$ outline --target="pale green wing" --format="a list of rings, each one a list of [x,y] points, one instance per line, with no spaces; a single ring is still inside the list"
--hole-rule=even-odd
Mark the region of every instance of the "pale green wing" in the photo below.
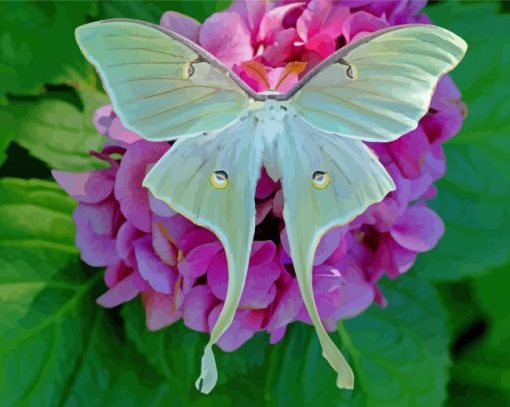
[[[248,266],[255,225],[255,189],[261,166],[261,146],[257,144],[261,137],[253,137],[255,126],[252,119],[242,118],[229,127],[221,131],[195,137],[179,139],[148,173],[143,183],[155,197],[163,201],[195,223],[213,231],[223,244],[226,253],[228,265],[228,288],[225,302],[218,319],[212,331],[202,359],[202,373],[196,384],[198,389],[205,393],[209,393],[216,383],[217,375],[212,346],[226,330],[232,321],[242,293]]]
[[[428,25],[409,25],[384,30],[345,47],[329,57],[315,68],[285,96],[293,99],[293,105],[308,122],[321,129],[355,139],[384,142],[393,140],[415,128],[419,120],[428,110],[433,92],[440,77],[455,67],[463,57],[467,48],[466,44],[460,37],[442,28]]]
[[[342,355],[327,334],[320,320],[314,301],[312,286],[312,268],[315,251],[321,237],[332,227],[345,224],[361,213],[370,205],[383,199],[386,194],[395,188],[392,179],[379,162],[376,156],[360,141],[341,137],[318,130],[299,118],[294,117],[287,121],[285,134],[277,140],[277,153],[282,181],[284,200],[284,216],[294,267],[303,299],[317,332],[325,357],[338,374],[337,385],[341,388],[352,388],[354,379],[350,368]],[[317,179],[314,184],[314,173]]]
[[[214,57],[193,43],[177,34],[152,24],[134,20],[106,20],[79,26],[76,31],[76,39],[84,55],[95,66],[112,101],[114,110],[120,117],[125,126],[149,140],[171,140],[180,136],[218,129],[232,122],[249,103],[253,92]]]

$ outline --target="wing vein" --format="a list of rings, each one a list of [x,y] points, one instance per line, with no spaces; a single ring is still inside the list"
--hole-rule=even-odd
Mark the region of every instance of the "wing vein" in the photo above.
[[[159,54],[162,55],[166,55],[174,57],[181,57],[184,55],[179,55],[172,53],[165,52],[165,51],[147,48],[139,47],[114,47],[112,48],[108,48],[105,50],[112,51],[128,50],[145,51],[151,53]]]
[[[143,121],[149,120],[151,119],[167,113],[169,112],[193,103],[206,98],[215,92],[211,92],[196,98],[192,99],[181,105],[175,106],[172,107],[156,113],[152,115],[144,117],[139,120]]]
[[[123,66],[134,65],[172,65],[189,63],[189,61],[139,61],[137,62],[123,62],[104,66],[106,67],[104,68],[110,68]]]

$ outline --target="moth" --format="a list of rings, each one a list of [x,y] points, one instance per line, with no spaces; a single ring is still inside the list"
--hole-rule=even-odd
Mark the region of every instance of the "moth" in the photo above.
[[[95,66],[111,99],[115,111],[126,127],[150,141],[176,141],[167,153],[150,169],[142,183],[153,195],[195,223],[213,231],[224,247],[228,264],[228,288],[225,302],[202,356],[201,374],[195,385],[201,391],[209,394],[218,379],[212,347],[232,322],[245,282],[255,227],[255,189],[263,165],[272,179],[281,180],[284,197],[284,216],[295,272],[303,299],[319,338],[325,358],[337,373],[337,387],[353,389],[354,377],[348,364],[323,327],[314,300],[312,285],[312,266],[315,251],[321,237],[331,228],[347,223],[396,188],[393,180],[364,141],[389,142],[414,129],[428,110],[435,87],[441,76],[455,67],[465,55],[467,45],[460,37],[442,28],[426,25],[404,25],[378,31],[340,49],[312,69],[287,93],[272,91],[256,93],[212,55],[182,36],[159,26],[140,21],[117,19],[90,23],[77,28],[76,37],[83,54]]]

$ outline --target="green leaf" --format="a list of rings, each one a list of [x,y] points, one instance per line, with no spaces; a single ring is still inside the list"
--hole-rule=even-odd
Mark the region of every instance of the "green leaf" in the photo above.
[[[488,333],[458,355],[454,362],[452,372],[451,401],[453,406],[482,405],[487,403],[487,398],[490,394],[490,405],[510,405],[510,357],[507,352],[510,345],[510,319],[508,311],[510,307],[510,298],[508,294],[508,287],[510,283],[510,263],[479,278],[473,280],[471,284],[478,304],[488,318]]]
[[[434,280],[452,280],[481,274],[508,261],[510,241],[510,206],[507,201],[510,188],[510,113],[510,100],[508,93],[510,82],[510,16],[498,14],[498,3],[490,2],[475,3],[444,2],[426,9],[436,24],[451,30],[465,39],[469,47],[465,58],[452,74],[468,106],[468,115],[460,134],[444,145],[448,169],[444,178],[438,182],[438,196],[432,205],[446,222],[446,233],[434,251],[418,259],[416,267],[422,275]]]
[[[357,380],[357,387],[350,405],[375,406],[438,406],[445,400],[449,366],[448,339],[445,314],[435,289],[423,280],[408,275],[383,285],[383,291],[389,303],[388,307],[384,309],[373,307],[360,316],[339,325],[339,331],[353,365]]]
[[[342,341],[343,352],[349,359],[355,373],[355,391],[340,390],[335,387],[335,375],[322,357],[317,339],[311,329],[307,331],[301,327],[275,348],[266,392],[271,401],[278,405],[322,405],[369,406],[439,406],[446,396],[447,372],[449,363],[447,345],[446,320],[436,292],[428,283],[412,276],[403,276],[398,280],[383,285],[383,291],[390,304],[385,310],[374,306],[358,317],[341,323],[338,328]]]
[[[472,288],[471,284],[465,281],[458,281],[451,283],[439,283],[435,285],[438,290],[442,302],[450,315],[449,319],[449,337],[456,339],[460,337],[476,323],[482,319],[483,315]]]
[[[37,1],[23,2],[22,7],[18,1],[1,1],[0,6],[0,14],[2,18],[2,28],[0,32],[0,98],[6,93],[17,94],[35,94],[43,92],[44,84],[69,84],[88,76],[92,71],[87,62],[82,56],[75,42],[74,35],[74,29],[78,26],[87,22],[87,16],[93,9],[91,1],[70,2],[48,1],[41,2]]]
[[[0,323],[0,406],[18,405],[29,406],[81,405],[85,406],[167,405],[162,397],[170,392],[161,377],[151,369],[116,327],[114,312],[102,310],[95,302],[98,286],[103,286],[101,281],[102,271],[88,269],[80,265],[74,243],[74,229],[70,215],[75,203],[54,183],[36,180],[1,179],[0,184],[0,306],[2,310]]]
[[[11,142],[14,138],[15,134],[13,130],[15,126],[15,118],[9,112],[5,111],[5,107],[2,107],[2,110],[0,110],[0,123],[2,123],[2,127],[0,129],[0,167],[4,163],[7,158],[6,152]]]
[[[100,150],[105,138],[99,134],[93,125],[93,114],[96,108],[109,102],[107,98],[103,93],[89,89],[80,91],[78,103],[82,104],[82,109],[70,102],[73,98],[74,92],[54,92],[39,98],[14,99],[7,106],[4,113],[11,117],[11,129],[2,130],[15,135],[14,141],[28,150],[30,154],[43,161],[53,168],[71,171],[84,171],[103,166],[101,161],[89,155],[89,150]]]
[[[290,326],[283,340],[275,346],[268,345],[267,335],[259,334],[233,353],[215,352],[220,376],[218,385],[206,399],[193,388],[199,373],[200,359],[207,336],[189,330],[178,323],[157,332],[147,332],[141,308],[138,304],[127,304],[122,311],[128,337],[154,368],[160,372],[173,390],[172,397],[197,403],[212,403],[227,397],[234,405],[289,405],[402,406],[421,406],[440,405],[445,399],[449,362],[447,346],[446,320],[436,292],[427,282],[405,275],[400,281],[384,285],[384,291],[390,304],[386,309],[373,307],[361,316],[343,323],[339,328],[346,354],[350,357],[356,376],[355,392],[336,389],[334,373],[321,355],[321,350],[313,328],[300,323]]]
[[[170,2],[152,1],[131,1],[127,2],[109,1],[102,1],[98,3],[98,11],[96,17],[97,19],[116,18],[134,18],[159,24],[160,19],[164,12],[169,11],[176,11],[192,17],[200,21],[202,21],[215,12],[220,11],[228,7],[231,1],[199,0],[196,1],[174,0]]]
[[[156,332],[149,332],[145,326],[143,310],[139,303],[131,302],[123,306],[122,313],[125,324],[127,338],[133,342],[140,353],[146,356],[148,362],[165,378],[164,385],[171,389],[173,402],[188,402],[209,404],[221,400],[225,397],[230,398],[233,403],[245,403],[260,397],[259,390],[263,386],[266,369],[264,365],[265,354],[269,347],[267,335],[259,333],[239,349],[228,353],[216,350],[219,377],[218,384],[210,395],[204,396],[195,389],[195,382],[199,375],[200,362],[204,347],[207,341],[207,335],[190,330],[179,322]],[[243,388],[243,394],[236,394],[235,389]],[[256,370],[261,372],[258,378],[253,377]]]

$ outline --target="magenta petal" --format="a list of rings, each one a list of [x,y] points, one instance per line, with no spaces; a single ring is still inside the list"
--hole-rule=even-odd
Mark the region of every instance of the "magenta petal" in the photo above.
[[[268,74],[269,79],[271,84],[271,88],[283,93],[287,92],[297,84],[299,80],[299,76],[294,72],[289,72],[281,82],[280,80],[283,72],[285,68],[281,67],[279,68],[271,68]],[[276,88],[277,84],[279,86]],[[275,185],[278,186],[278,184]]]
[[[441,219],[433,210],[423,206],[415,206],[410,208],[398,219],[390,233],[397,243],[403,247],[409,250],[420,252],[431,250],[435,245],[444,232],[444,225]]]
[[[338,288],[339,292],[340,302],[334,316],[337,319],[351,318],[359,314],[369,307],[375,297],[375,292],[372,285],[365,280],[364,272],[355,261],[352,256],[346,256],[342,261],[336,264],[336,268],[340,271],[343,281],[341,281]]]
[[[119,117],[115,117],[112,122],[108,130],[108,135],[110,139],[120,142],[120,144],[126,144],[128,145],[136,142],[142,139],[139,135],[126,128],[121,121]]]
[[[129,266],[134,266],[135,260],[133,242],[137,239],[141,237],[144,233],[136,229],[129,221],[125,221],[119,229],[117,234],[116,245],[116,249],[117,253],[122,260]]]
[[[155,251],[161,260],[167,264],[174,267],[177,263],[177,259],[178,255],[177,249],[171,241],[169,240],[170,236],[163,225],[155,220],[154,216],[151,229],[152,231],[152,245]]]
[[[284,200],[283,193],[281,189],[279,189],[276,193],[273,199],[273,213],[276,217],[281,218],[283,217],[283,212]]]
[[[418,126],[418,128],[410,132],[396,140],[388,144],[388,149],[394,161],[397,165],[404,176],[408,178],[418,178],[421,174],[421,169],[423,165],[426,154],[430,151],[430,144],[426,135],[422,128]]]
[[[193,18],[183,14],[176,12],[172,11],[168,11],[163,14],[160,21],[160,25],[173,31],[183,36],[196,43],[198,43],[199,35],[201,24]]]
[[[314,36],[306,43],[305,47],[306,49],[315,53],[319,55],[322,60],[331,54],[336,50],[336,39],[332,38],[324,33],[321,33]]]
[[[97,299],[96,302],[103,307],[110,308],[117,306],[134,298],[142,291],[148,288],[146,284],[138,273],[134,272],[115,285]]]
[[[182,317],[182,310],[177,310],[174,296],[160,293],[149,289],[143,293],[143,300],[145,311],[147,328],[152,331],[158,330],[172,324]]]
[[[112,110],[112,105],[105,105],[100,107],[94,112],[93,121],[96,128],[99,133],[106,136],[109,128],[112,122],[115,117],[115,115]]]
[[[420,177],[412,180],[410,180],[411,200],[415,201],[422,197],[430,188],[434,180],[433,175],[427,171],[429,169],[425,169]],[[433,162],[430,164],[434,165],[437,163]],[[426,166],[428,164],[426,158]],[[431,155],[432,154],[428,154],[427,157]]]
[[[300,36],[304,41],[308,41],[314,36],[318,34],[323,34],[329,37],[333,40],[340,36],[344,22],[348,18],[350,14],[349,8],[339,5],[339,2],[326,1],[322,0],[312,0],[307,5],[306,9],[296,22],[296,27]]]
[[[156,254],[152,246],[152,241],[150,236],[146,236],[134,242],[135,252],[138,270],[143,279],[147,281],[152,288],[157,291],[164,294],[169,294],[173,292],[177,276],[177,270],[163,262]]]
[[[113,190],[115,171],[111,169],[105,169],[103,170],[96,170],[88,172],[78,173],[73,173],[55,170],[52,170],[52,175],[59,185],[71,196],[78,201],[86,203],[97,203],[107,198]]]
[[[183,318],[185,326],[200,332],[208,332],[209,330],[208,318],[211,311],[218,303],[218,301],[211,292],[207,286],[195,286],[188,294],[185,299],[183,306]]]
[[[273,208],[272,200],[270,199],[269,199],[262,202],[256,204],[256,225],[259,225],[266,217],[271,211]]]
[[[286,273],[282,273],[283,279],[286,280],[282,289],[281,288],[274,302],[274,310],[267,327],[271,331],[284,327],[295,319],[299,311],[303,305],[303,302],[298,285],[297,280],[291,277]]]
[[[132,268],[127,266],[123,261],[118,261],[118,262],[108,265],[105,272],[104,277],[105,284],[110,288],[122,280],[134,271]]]
[[[287,14],[297,8],[301,7],[306,3],[302,2],[296,2],[274,8],[264,15],[260,23],[259,32],[259,40],[260,40],[266,43],[270,43],[273,42],[274,37],[277,32],[283,30],[282,23]]]
[[[155,198],[149,191],[149,204],[151,212],[152,212],[156,215],[162,217],[170,217],[176,214],[176,212],[172,209],[164,202]]]
[[[81,257],[87,264],[97,267],[105,266],[117,262],[118,258],[115,246],[116,244],[114,231],[117,226],[115,223],[116,208],[114,202],[104,202],[106,203],[91,205],[82,203],[77,206],[73,213],[73,219],[77,227],[76,240],[76,245],[80,249]]]
[[[286,326],[283,326],[283,327],[275,329],[270,331],[270,336],[269,343],[272,344],[272,345],[277,343],[283,338],[286,331]]]
[[[322,263],[329,258],[340,244],[342,239],[343,233],[343,229],[339,228],[333,228],[326,233],[321,239],[315,253],[314,262],[314,266]],[[290,249],[286,228],[283,228],[280,234],[281,243],[283,248],[288,255],[290,255]]]
[[[400,274],[401,274],[407,271],[411,268],[415,261],[417,256],[417,252],[404,248],[396,242],[392,240],[390,244],[391,249],[393,253],[393,261],[396,268]]]
[[[273,6],[272,2],[261,1],[257,1],[235,0],[229,8],[229,10],[238,13],[251,33],[252,42],[256,42],[261,21],[263,17]]]
[[[207,243],[196,247],[186,254],[183,260],[178,263],[178,269],[181,275],[187,277],[193,277],[195,278],[205,274],[216,257],[225,257],[221,253],[223,248],[220,242],[214,241],[216,242]]]
[[[178,245],[179,249],[183,252],[184,256],[186,257],[190,251],[199,246],[208,243],[215,242],[219,242],[215,235],[207,229],[195,227],[188,230],[187,232],[182,234],[180,239],[178,239]],[[173,229],[169,228],[169,232]]]
[[[351,15],[345,22],[343,29],[343,34],[347,43],[348,43],[355,39],[358,39],[368,34],[382,29],[388,27],[388,23],[383,18],[379,18],[371,14],[364,11],[360,11]]]
[[[232,71],[236,74],[250,87],[256,92],[262,92],[269,89],[268,88],[267,84],[262,77],[253,74],[249,71],[247,69],[243,64],[237,63],[233,66]],[[258,62],[254,58],[252,61]]]
[[[299,38],[295,29],[296,28],[289,28],[276,33],[274,42],[270,43],[264,48],[263,53],[264,60],[270,65],[275,66],[284,64],[284,62],[291,60],[293,56],[297,54],[297,49],[293,45]]]
[[[168,149],[168,143],[153,143],[142,140],[131,145],[127,150],[121,162],[115,183],[115,196],[119,202],[121,210],[125,217],[139,229],[145,232],[150,232],[150,210],[147,190],[141,186],[146,173],[147,165],[157,162]]]
[[[271,241],[255,241],[252,246],[249,265],[251,267],[257,267],[269,264],[273,260],[276,253],[276,245]]]
[[[281,272],[281,268],[275,259],[276,252],[276,248],[273,242],[254,242],[252,255],[245,284],[239,305],[254,308],[265,308],[272,302],[276,294],[273,284],[278,278]],[[228,271],[226,259],[224,253],[219,254],[221,255],[216,256],[209,266],[208,275],[208,285],[214,295],[221,300],[225,300],[228,286]]]
[[[261,172],[260,177],[257,183],[256,192],[256,199],[266,199],[278,188],[279,184],[278,182],[274,182],[269,176],[265,168],[263,168]]]
[[[181,240],[192,230],[202,230],[180,214],[176,214],[172,216],[168,217],[161,217],[153,213],[152,228],[158,228],[161,232],[173,245],[177,245],[179,242],[179,248],[184,251],[180,244]],[[189,243],[192,243],[191,239]]]
[[[314,265],[318,265],[321,264],[329,258],[340,244],[343,236],[343,232],[341,228],[333,228],[326,233],[321,239],[316,251],[314,259]]]
[[[253,50],[251,44],[251,37],[249,32],[238,13],[225,11],[226,12],[215,13],[205,21],[200,30],[199,37],[201,46],[221,60],[227,67],[231,68],[234,63],[248,60],[252,58],[253,54]]]
[[[260,330],[264,316],[264,311],[258,310],[248,310],[238,309],[236,312],[232,323],[226,331],[220,338],[216,344],[224,351],[233,351],[237,349],[254,335],[256,331]],[[210,312],[208,320],[210,330],[215,324],[223,305],[219,304]]]

